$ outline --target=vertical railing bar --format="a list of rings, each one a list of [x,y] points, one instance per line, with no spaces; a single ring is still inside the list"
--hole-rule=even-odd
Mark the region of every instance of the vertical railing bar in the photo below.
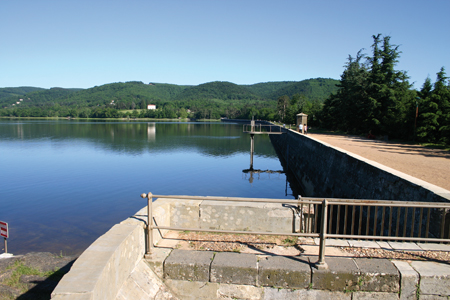
[[[404,221],[403,236],[404,237],[406,237],[406,229],[407,225],[408,213],[409,208],[407,207],[405,207]]]
[[[337,210],[337,217],[336,230],[336,234],[339,234],[340,224],[340,215],[341,205],[336,206],[338,207]]]
[[[397,213],[396,228],[395,235],[396,237],[400,237],[399,230],[400,219],[401,207],[397,207]]]
[[[375,206],[374,217],[374,223],[373,232],[373,236],[376,236],[377,234],[377,216],[378,218],[377,213],[378,208],[379,207]]]
[[[301,204],[300,215],[300,232],[301,232],[305,233],[304,224],[303,225],[304,220],[303,209],[303,203]]]
[[[143,193],[141,196],[142,198],[146,198],[148,199],[147,208],[147,214],[148,218],[147,219],[147,223],[146,248],[146,252],[145,254],[147,257],[151,255],[151,250],[153,246],[153,224],[152,205],[152,193],[148,193],[148,194]]]
[[[393,211],[393,207],[389,207],[389,221],[388,236],[391,236],[392,220]]]
[[[333,214],[334,205],[329,205],[330,209],[330,216],[329,227],[328,231],[331,235],[332,232],[332,228]]]
[[[354,235],[354,228],[355,218],[356,210],[356,206],[352,206],[352,215],[351,230],[351,235]]]
[[[317,229],[318,215],[318,204],[314,204],[314,212],[315,216],[314,223],[314,233],[317,233]]]
[[[445,223],[445,218],[446,214],[445,212],[445,208],[442,209],[441,227],[440,238],[444,239]]]
[[[359,220],[358,235],[361,235],[362,227],[362,216],[363,206],[360,205],[359,208]]]
[[[309,208],[308,210],[309,204],[306,204],[305,206],[306,211],[304,221],[305,219],[305,229],[306,233],[309,233]]]
[[[322,214],[323,216],[321,224],[320,242],[319,251],[319,259],[317,263],[316,264],[317,269],[327,269],[328,267],[325,261],[325,254],[327,231],[327,224],[326,226],[327,220],[327,213],[328,215],[327,207],[328,209],[327,201],[325,198],[323,201]]]
[[[309,203],[308,206],[308,233],[311,233],[312,225],[311,227],[312,223],[311,225],[312,220],[311,213],[311,203]]]
[[[385,212],[385,208],[383,205],[382,209],[382,213],[381,228],[380,236],[384,236],[384,228]]]
[[[421,207],[420,210],[419,223],[418,221],[419,228],[418,237],[422,237],[422,233],[423,217],[423,207]]]
[[[413,208],[412,217],[412,221],[411,230],[410,237],[413,237],[414,233],[415,221],[415,215],[416,207]]]
[[[366,235],[369,235],[370,215],[370,206],[368,206],[367,209],[367,216],[366,231]]]
[[[306,233],[303,222],[304,222],[304,220],[303,205],[305,204],[301,203],[300,219],[300,232]]]
[[[346,205],[345,208],[344,219],[344,223],[343,234],[346,234],[347,226],[348,210],[348,205]]]
[[[431,208],[427,208],[427,220],[426,225],[425,238],[428,238],[429,232],[430,216],[431,212]]]

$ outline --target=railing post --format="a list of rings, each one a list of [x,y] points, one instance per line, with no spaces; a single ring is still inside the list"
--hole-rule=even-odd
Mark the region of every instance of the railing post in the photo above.
[[[326,240],[327,222],[328,204],[326,199],[324,199],[322,205],[322,216],[321,229],[320,238],[319,255],[319,259],[317,263],[315,265],[317,269],[328,269],[328,265],[325,261],[325,250]]]
[[[152,193],[147,193],[149,194],[141,194],[142,199],[143,198],[147,198],[148,199],[147,212],[148,215],[147,224],[146,247],[146,250],[145,257],[147,257],[151,255],[151,250],[153,246],[153,236],[152,227],[153,229],[152,222]]]

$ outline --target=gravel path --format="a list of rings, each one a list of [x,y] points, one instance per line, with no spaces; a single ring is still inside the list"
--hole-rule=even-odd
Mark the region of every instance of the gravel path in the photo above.
[[[419,145],[377,140],[372,140],[357,136],[308,133],[307,135],[331,145],[345,150],[374,161],[420,179],[448,190],[450,190],[450,152],[440,149],[433,149],[424,147]]]

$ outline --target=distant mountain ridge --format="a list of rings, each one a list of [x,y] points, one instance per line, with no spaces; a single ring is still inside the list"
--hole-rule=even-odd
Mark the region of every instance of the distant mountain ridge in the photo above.
[[[296,94],[304,95],[306,99],[323,101],[330,94],[337,90],[336,84],[340,82],[334,79],[316,78],[299,81],[286,81],[259,83],[251,85],[240,85],[229,82],[219,81],[210,82],[194,86],[162,83],[153,83],[145,84],[139,81],[111,83],[86,89],[73,89],[57,88],[45,89],[33,87],[0,88],[0,103],[1,107],[9,106],[17,102],[20,97],[25,99],[21,106],[49,106],[57,104],[69,106],[87,107],[121,103],[123,108],[128,107],[131,102],[142,103],[181,101],[207,100],[236,101],[242,102],[259,100],[272,102],[285,95],[291,97]]]

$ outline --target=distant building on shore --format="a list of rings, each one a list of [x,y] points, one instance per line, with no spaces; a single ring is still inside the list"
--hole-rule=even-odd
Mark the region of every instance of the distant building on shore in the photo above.
[[[147,107],[148,110],[156,110],[156,105],[152,104],[148,104]]]

